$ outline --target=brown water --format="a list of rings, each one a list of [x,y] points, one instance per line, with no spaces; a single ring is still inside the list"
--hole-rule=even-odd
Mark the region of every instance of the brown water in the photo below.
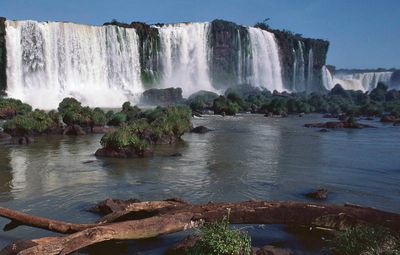
[[[185,134],[183,142],[170,146],[159,146],[155,157],[146,159],[104,159],[95,157],[94,153],[99,147],[100,135],[77,137],[54,136],[37,138],[36,143],[28,146],[10,146],[0,145],[0,206],[8,207],[37,215],[74,222],[92,222],[98,217],[83,210],[108,197],[127,199],[155,200],[173,197],[180,197],[191,202],[226,201],[237,201],[253,199],[276,200],[307,200],[302,194],[320,186],[328,188],[331,192],[328,202],[340,204],[349,202],[396,212],[400,212],[400,159],[399,155],[400,137],[400,128],[381,124],[376,121],[366,122],[379,127],[375,129],[344,130],[321,133],[314,129],[302,128],[305,123],[324,120],[318,115],[309,115],[302,118],[295,116],[282,119],[266,118],[260,115],[241,115],[234,117],[209,116],[193,120],[195,126],[204,125],[216,131],[205,134]],[[319,237],[287,231],[281,226],[247,226],[256,246],[274,242],[282,242],[286,245],[318,254],[322,246],[316,241]],[[138,242],[108,243],[90,252],[94,254],[106,254],[111,251],[115,254],[134,254],[141,251],[147,254],[161,254],[166,247],[182,239],[184,233]],[[11,240],[19,238],[29,239],[53,234],[45,231],[25,227],[21,227],[13,231],[0,234],[0,247],[4,246]],[[182,157],[169,157],[176,152],[182,153]],[[0,226],[8,222],[0,218]]]

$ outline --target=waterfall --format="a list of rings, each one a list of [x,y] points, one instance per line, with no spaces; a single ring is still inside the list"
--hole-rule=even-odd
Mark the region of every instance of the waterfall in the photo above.
[[[184,96],[188,96],[195,92],[202,90],[215,91],[211,83],[209,72],[209,58],[208,39],[209,23],[179,23],[181,24],[167,25],[158,28],[160,36],[161,48],[160,58],[163,71],[161,86],[165,87],[169,87],[173,86],[182,88]]]
[[[283,86],[281,70],[278,47],[274,34],[257,28],[249,27],[249,34],[251,43],[252,55],[252,73],[250,79],[250,84],[254,86],[263,87],[269,90],[274,90],[283,91]]]
[[[328,90],[331,90],[335,84],[333,82],[333,77],[331,73],[326,66],[323,66],[321,72],[322,70],[322,76],[324,88]]]
[[[85,105],[105,107],[120,106],[122,102],[132,99],[134,95],[142,90],[140,78],[140,64],[138,48],[138,37],[134,29],[127,29],[114,26],[89,26],[70,23],[23,21],[6,21],[7,65],[7,93],[9,97],[17,98],[36,107],[46,109],[56,108],[63,98],[71,96],[77,98]]]
[[[313,86],[313,67],[314,63],[313,58],[313,52],[311,47],[309,51],[308,62],[307,79],[307,87],[310,88]]]
[[[298,92],[299,91],[305,91],[306,89],[305,70],[304,49],[304,44],[303,42],[299,40],[297,44],[297,48],[294,49],[294,55],[293,72],[292,91]]]
[[[370,91],[377,86],[378,82],[382,82],[386,84],[386,85],[390,87],[390,80],[393,72],[353,72],[355,73],[347,72],[339,72],[332,75],[328,69],[324,66],[322,70],[323,74],[324,87],[329,90],[333,88],[336,84],[340,84],[344,89],[349,90],[353,90]]]
[[[243,64],[242,57],[242,44],[241,39],[240,32],[241,31],[237,30],[238,44],[238,53],[237,60],[238,58],[237,64],[238,62],[237,70],[238,68],[237,74],[238,80],[238,84],[242,84],[243,83],[243,79],[242,64]]]

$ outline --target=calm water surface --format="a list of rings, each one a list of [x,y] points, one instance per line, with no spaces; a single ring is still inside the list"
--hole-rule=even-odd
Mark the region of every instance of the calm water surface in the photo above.
[[[104,159],[95,157],[94,152],[99,148],[100,134],[81,137],[67,137],[57,136],[36,138],[36,143],[28,146],[0,146],[0,205],[37,215],[74,222],[89,222],[97,220],[97,216],[83,210],[108,197],[127,199],[156,200],[172,197],[181,197],[188,201],[198,203],[212,201],[237,201],[253,199],[274,200],[307,200],[302,194],[322,185],[332,192],[327,202],[337,204],[349,202],[396,212],[400,212],[400,128],[381,124],[377,121],[367,122],[379,128],[358,130],[338,130],[326,133],[302,127],[305,123],[324,120],[318,115],[309,115],[302,118],[294,116],[282,119],[266,118],[260,115],[241,115],[234,117],[207,116],[193,121],[195,126],[204,125],[216,131],[205,134],[185,134],[183,142],[170,146],[159,146],[155,157],[147,159]],[[273,242],[283,242],[292,247],[305,250],[309,253],[317,252],[320,248],[312,237],[286,230],[281,226],[255,226],[247,228],[253,235],[254,244],[262,245]],[[161,254],[166,247],[182,239],[185,234],[181,233],[144,241],[125,243],[108,243],[88,252],[95,254],[107,253],[120,254]],[[52,234],[45,231],[24,227],[8,232],[0,232],[0,247],[4,246],[11,240],[19,238],[31,239]],[[182,153],[182,157],[169,157],[176,152]],[[0,225],[7,224],[6,220],[0,218]]]

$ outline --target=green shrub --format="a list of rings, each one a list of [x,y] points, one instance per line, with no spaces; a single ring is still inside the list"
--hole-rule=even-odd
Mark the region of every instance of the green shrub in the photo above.
[[[8,119],[13,117],[16,115],[21,115],[26,114],[32,111],[32,107],[30,105],[23,103],[19,100],[10,98],[0,98],[0,119]]]
[[[136,132],[137,128],[135,123],[128,125],[124,124],[118,129],[108,133],[103,136],[100,142],[103,147],[115,149],[130,148],[134,149],[137,151],[142,151],[146,149],[150,144]]]
[[[13,133],[18,133],[18,135],[22,135],[36,133],[42,133],[57,125],[52,118],[44,111],[40,110],[36,110],[23,115],[19,115],[12,119],[6,122],[3,127],[6,132]]]
[[[224,113],[228,115],[234,115],[239,112],[240,108],[240,107],[236,102],[232,102],[232,101],[228,99],[223,96],[220,96],[214,100],[213,107],[214,113],[217,114],[222,114]]]
[[[121,126],[120,128],[103,136],[101,140],[101,146],[114,149],[132,148],[138,151],[143,151],[147,148],[149,144],[157,143],[159,139],[167,136],[180,137],[185,132],[189,131],[191,127],[191,109],[185,106],[169,106],[171,107],[164,108],[158,107],[155,109],[147,111],[143,114],[145,118],[138,119],[132,122],[126,123],[120,119],[118,122]],[[119,112],[114,115],[114,122],[116,116],[120,116],[122,118],[126,118],[125,113]]]
[[[400,240],[398,234],[394,234],[389,230],[382,227],[377,227],[360,225],[360,226],[355,227],[339,233],[332,241],[332,253],[336,255],[353,255],[357,254],[368,255],[379,255],[383,254],[390,255],[400,255]]]
[[[130,102],[125,102],[122,106],[122,112],[125,113],[127,118],[126,121],[131,122],[136,120],[140,118],[141,116],[141,109],[136,106],[131,106]]]
[[[192,255],[227,255],[225,254],[234,255],[238,255],[240,254],[247,255],[251,253],[251,240],[250,236],[246,233],[239,230],[230,229],[229,224],[229,212],[228,215],[220,222],[209,224],[205,226],[200,229],[200,239],[196,242],[194,246],[187,249],[187,254]]]
[[[108,125],[115,126],[120,126],[127,121],[127,117],[125,113],[121,112],[117,112],[119,113],[115,113],[111,118],[108,123]]]
[[[103,126],[107,124],[108,119],[106,115],[103,110],[99,108],[95,108],[91,114],[92,115],[91,118],[93,125],[99,126]]]

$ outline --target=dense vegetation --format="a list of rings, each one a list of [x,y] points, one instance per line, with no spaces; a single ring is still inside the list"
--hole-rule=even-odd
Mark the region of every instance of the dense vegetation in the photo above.
[[[0,119],[10,119],[17,115],[22,115],[32,111],[32,107],[30,105],[23,103],[19,100],[14,99],[10,98],[4,98],[0,97]]]
[[[239,112],[248,112],[279,115],[283,115],[297,113],[309,113],[313,112],[320,113],[345,114],[351,116],[381,116],[385,113],[400,117],[400,92],[395,90],[389,90],[385,84],[379,82],[378,86],[369,93],[360,91],[344,90],[340,85],[336,85],[328,94],[313,93],[309,94],[303,93],[279,93],[275,91],[272,93],[267,90],[263,90],[246,85],[239,86],[226,90],[225,95],[214,99],[212,108],[216,114],[222,114],[233,115]],[[191,108],[195,111],[208,110],[207,104],[196,103],[202,100],[202,96],[192,97],[190,104]],[[200,108],[205,105],[203,109]]]
[[[400,238],[398,234],[394,233],[387,229],[381,227],[367,226],[360,225],[339,233],[332,241],[332,253],[336,255],[352,255],[356,254],[373,255],[377,254],[396,255],[400,254]]]
[[[111,150],[120,150],[127,149],[135,152],[136,155],[143,156],[150,144],[166,144],[175,142],[179,138],[186,132],[191,130],[191,112],[190,108],[183,106],[171,106],[166,108],[158,107],[152,110],[142,112],[139,108],[130,106],[130,104],[125,103],[121,112],[114,115],[114,120],[116,115],[120,116],[125,113],[125,121],[120,123],[121,127],[111,132],[104,135],[101,140],[101,145],[105,148]]]
[[[106,115],[102,109],[98,108],[92,109],[88,107],[83,107],[79,101],[74,98],[64,98],[59,105],[58,110],[62,118],[63,122],[69,125],[77,124],[83,126],[101,126],[107,124],[107,119]]]
[[[18,115],[14,118],[6,122],[3,127],[6,132],[14,135],[15,136],[31,135],[36,134],[40,134],[46,132],[58,125],[56,123],[49,114],[41,110],[34,110],[36,111],[26,113],[25,115]]]
[[[200,239],[196,242],[194,246],[187,249],[187,254],[192,255],[216,255],[227,254],[240,255],[238,254],[249,255],[251,252],[251,240],[250,236],[246,233],[239,230],[231,229],[229,226],[229,213],[221,222],[217,222],[206,225],[200,229]]]

